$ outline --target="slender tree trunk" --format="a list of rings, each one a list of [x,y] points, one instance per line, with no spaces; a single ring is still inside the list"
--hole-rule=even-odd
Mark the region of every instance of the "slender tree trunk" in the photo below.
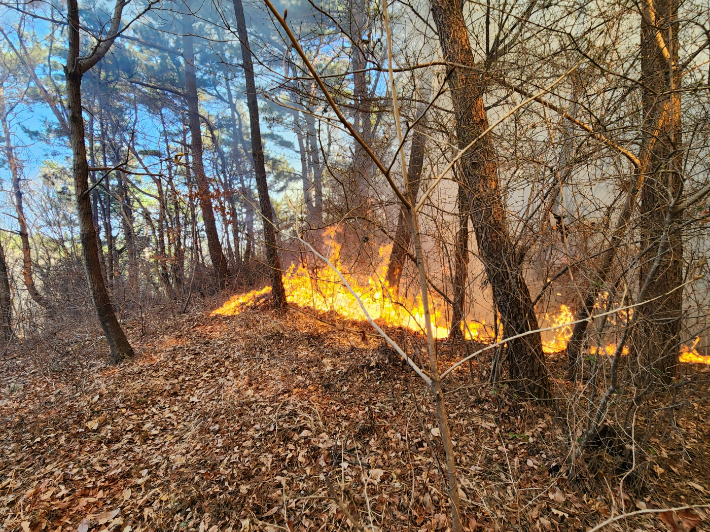
[[[217,284],[220,288],[224,288],[231,275],[228,268],[228,264],[223,252],[219,237],[210,193],[210,189],[203,163],[203,146],[199,112],[199,105],[192,31],[192,14],[183,14],[183,39],[185,66],[185,96],[188,106],[188,120],[191,137],[190,145],[194,177],[197,185],[200,206],[202,214],[210,257],[217,279]]]
[[[85,142],[85,128],[82,114],[81,85],[83,75],[88,68],[80,58],[79,9],[77,0],[68,0],[68,19],[69,46],[65,68],[66,82],[66,97],[69,116],[70,141],[73,159],[73,175],[83,257],[89,287],[99,319],[110,349],[112,363],[118,363],[128,357],[132,357],[134,353],[115,314],[102,274],[88,186],[89,170]],[[123,4],[118,1],[116,10],[119,22]],[[95,59],[94,55],[88,59]]]
[[[307,129],[306,146],[308,153],[308,163],[312,171],[313,187],[313,213],[312,224],[319,228],[323,225],[323,169],[321,164],[318,140],[318,136],[315,124],[315,118],[310,114],[303,114]]]
[[[128,185],[122,172],[118,169],[117,174],[117,186],[118,198],[120,206],[122,227],[124,235],[125,247],[128,257],[128,281],[129,293],[134,301],[138,299],[139,294],[137,246],[135,235],[134,213],[130,201],[128,193]],[[117,156],[113,161],[116,165],[120,162]]]
[[[640,286],[645,283],[659,249],[670,206],[683,189],[682,172],[683,157],[682,144],[681,92],[676,90],[680,84],[678,65],[679,43],[678,0],[644,0],[645,7],[641,25],[641,57],[642,105],[645,124],[655,123],[660,115],[666,115],[653,143],[653,129],[643,128],[643,145],[654,143],[649,155],[648,175],[641,191],[641,233],[642,249],[648,248],[647,254],[641,257]],[[668,383],[677,374],[683,309],[683,290],[677,288],[683,284],[683,245],[681,231],[672,228],[668,235],[667,249],[662,253],[657,271],[650,279],[645,297],[654,301],[638,307],[638,323],[633,345],[642,360]]]
[[[312,226],[314,215],[314,208],[312,189],[309,173],[309,154],[307,148],[307,135],[304,135],[304,129],[303,125],[305,121],[300,119],[299,112],[294,110],[292,112],[294,124],[294,130],[296,134],[299,150],[301,166],[301,180],[305,206],[306,206],[308,224]]]
[[[245,76],[247,95],[247,102],[250,118],[252,152],[258,193],[264,233],[268,267],[271,279],[273,303],[276,309],[283,309],[286,304],[286,297],[283,285],[281,268],[278,253],[272,215],[272,207],[269,195],[259,119],[259,111],[255,84],[253,64],[243,9],[242,0],[233,0],[239,38],[241,42],[242,60]]]
[[[0,339],[7,341],[11,339],[12,335],[12,305],[9,278],[9,272],[6,262],[4,249],[0,240]]]
[[[505,211],[498,175],[498,169],[491,138],[485,135],[461,160],[461,167],[472,197],[472,220],[479,250],[487,277],[492,287],[494,302],[500,313],[506,337],[511,337],[539,329],[538,323],[528,288],[523,275],[522,259],[508,233]],[[431,6],[445,60],[450,63],[463,65],[467,68],[455,68],[448,81],[456,120],[458,145],[462,150],[489,127],[483,100],[486,78],[476,67],[461,3],[457,0],[432,0]],[[520,392],[539,398],[547,398],[551,394],[546,370],[540,333],[533,333],[507,342],[507,359],[510,378]]]
[[[458,184],[458,214],[459,228],[457,232],[455,249],[454,268],[452,318],[449,336],[451,340],[462,340],[464,336],[463,325],[466,315],[466,300],[465,293],[469,261],[468,245],[469,237],[469,219],[471,215],[468,194],[463,183]]]
[[[401,209],[398,216],[396,231],[385,277],[388,287],[396,297],[399,293],[399,287],[406,258],[410,247],[412,236],[412,229],[404,209]],[[408,168],[409,188],[408,194],[415,202],[419,191],[423,169],[424,157],[426,145],[426,138],[424,134],[425,122],[423,118],[415,127],[412,139]],[[425,107],[420,107],[422,113]]]
[[[11,133],[7,120],[4,96],[0,91],[0,115],[5,143],[5,154],[11,173],[11,181],[19,229],[19,233],[23,257],[23,277],[24,283],[32,300],[42,307],[47,307],[48,302],[40,293],[36,287],[32,273],[33,265],[29,236],[29,232],[24,211],[23,193],[21,189],[21,169],[15,154]]]
[[[354,110],[354,127],[363,140],[370,146],[372,140],[371,109],[368,86],[367,63],[365,52],[368,15],[368,0],[350,0],[350,13],[351,21],[349,31],[352,42],[352,55]],[[368,207],[368,186],[371,176],[372,162],[362,146],[356,142],[354,148],[354,181],[352,185],[353,190],[348,192],[352,195],[351,204],[355,212],[364,214]]]
[[[116,239],[114,238],[111,219],[112,211],[111,178],[108,174],[103,181],[103,185],[106,201],[102,203],[100,195],[95,196],[95,205],[100,205],[106,239],[107,250],[106,273],[107,284],[109,288],[114,289],[117,275],[118,252],[116,246]],[[108,167],[107,145],[109,144],[105,121],[105,112],[102,92],[99,88],[98,102],[99,100],[99,126],[103,167]],[[93,190],[98,193],[98,188]]]
[[[173,299],[174,292],[167,265],[170,245],[170,239],[168,236],[168,245],[166,250],[166,235],[167,203],[164,189],[161,180],[158,176],[154,180],[157,190],[159,207],[157,227],[157,255],[156,259],[159,275],[166,291],[167,298]]]
[[[245,221],[246,239],[243,263],[248,265],[251,259],[253,247],[254,233],[254,209],[251,200],[251,195],[245,184],[245,168],[239,150],[240,145],[244,145],[243,134],[241,124],[241,120],[237,112],[231,89],[231,85],[228,79],[226,79],[226,85],[230,110],[231,123],[233,134],[233,139],[232,152],[236,168],[236,172],[239,178],[241,187],[241,192],[245,206]],[[237,219],[236,202],[233,214],[233,226],[237,231]],[[246,154],[248,152],[245,147]]]
[[[169,162],[167,166],[168,178],[167,184],[168,186],[166,202],[166,212],[170,217],[170,226],[168,236],[168,243],[173,242],[173,254],[171,260],[171,271],[174,288],[178,293],[182,292],[184,283],[184,262],[185,256],[182,238],[183,238],[181,215],[180,195],[175,186],[173,168],[172,164]],[[167,132],[164,137],[166,150],[166,154],[168,161],[173,161]],[[160,110],[161,123],[163,127],[163,132],[167,131],[162,110]],[[170,216],[170,204],[174,213]]]

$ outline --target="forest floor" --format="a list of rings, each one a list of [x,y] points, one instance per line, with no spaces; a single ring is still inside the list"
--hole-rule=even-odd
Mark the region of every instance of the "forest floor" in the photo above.
[[[328,325],[334,316],[310,317],[294,308],[281,315],[262,307],[250,309],[236,316],[213,317],[204,308],[151,325],[134,324],[128,329],[138,353],[136,359],[115,367],[107,366],[103,341],[88,338],[79,349],[57,339],[35,344],[20,355],[4,354],[0,379],[0,529],[7,531],[97,531],[198,530],[202,532],[273,530],[352,530],[347,514],[364,530],[446,530],[450,523],[441,458],[443,454],[428,396],[412,371],[386,356],[378,338],[360,323]],[[671,432],[647,441],[656,451],[627,478],[617,471],[619,458],[601,450],[585,455],[574,479],[566,465],[568,448],[564,427],[570,409],[560,404],[545,406],[518,401],[509,392],[486,385],[483,370],[475,364],[454,374],[447,384],[446,394],[461,486],[463,521],[468,530],[587,530],[614,515],[648,509],[710,503],[710,433],[706,378]],[[710,530],[707,508],[675,513],[643,513],[612,523],[603,530]],[[441,343],[442,367],[460,358],[462,348]],[[392,331],[414,353],[423,340],[415,335]],[[559,390],[571,386],[561,379],[555,383]]]

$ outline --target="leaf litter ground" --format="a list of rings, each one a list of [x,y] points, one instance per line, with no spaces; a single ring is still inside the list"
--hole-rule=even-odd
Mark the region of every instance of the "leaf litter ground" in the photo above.
[[[141,356],[118,367],[108,367],[98,355],[84,357],[76,364],[58,364],[35,348],[36,356],[9,357],[4,363],[0,401],[0,529],[10,531],[97,531],[198,530],[202,532],[268,530],[447,530],[450,525],[440,439],[426,391],[410,370],[398,363],[369,328],[359,323],[328,325],[336,316],[312,317],[294,309],[279,315],[261,306],[234,317],[212,317],[202,311],[181,317],[161,333],[138,335],[137,326],[130,332]],[[445,386],[457,460],[465,525],[468,530],[585,530],[615,513],[709,502],[707,402],[697,401],[677,431],[664,443],[641,488],[621,491],[612,467],[587,468],[572,481],[565,465],[568,447],[556,409],[522,402],[477,380],[483,369],[474,364],[471,375],[465,365]],[[643,514],[612,524],[606,530],[708,530],[703,509],[686,514]],[[414,354],[424,349],[423,339],[396,329],[391,333]],[[463,348],[441,343],[442,368],[459,359]],[[614,461],[601,450],[591,460]]]

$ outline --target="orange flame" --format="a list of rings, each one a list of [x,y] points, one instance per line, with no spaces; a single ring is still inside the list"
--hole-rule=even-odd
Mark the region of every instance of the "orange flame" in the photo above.
[[[680,356],[679,361],[685,363],[695,363],[710,364],[710,356],[704,355],[700,355],[696,348],[696,347],[699,342],[700,338],[697,336],[692,346],[681,345],[681,352]]]
[[[391,245],[381,247],[379,251],[381,262],[374,275],[363,282],[347,271],[340,259],[340,245],[330,240],[330,260],[341,273],[362,303],[371,318],[386,326],[401,327],[417,332],[425,331],[424,307],[419,297],[408,300],[395,298],[387,283],[384,279]],[[282,276],[288,303],[324,312],[336,312],[345,320],[366,321],[357,301],[331,268],[323,268],[313,272],[303,264],[293,266]],[[558,310],[544,315],[541,326],[554,328],[553,337],[543,342],[543,352],[550,354],[564,351],[572,335],[574,315],[568,305],[561,305]],[[211,315],[236,315],[272,291],[270,286],[233,296]],[[462,327],[467,340],[494,341],[497,336],[485,330],[485,321],[469,321]],[[438,339],[447,338],[449,333],[445,318],[437,306],[437,301],[432,299],[431,313],[434,337]],[[682,345],[680,361],[710,364],[710,356],[701,356],[695,348],[699,340],[690,347]],[[590,354],[613,356],[616,350],[616,343],[611,343],[603,347],[590,346]],[[624,312],[619,312],[619,319],[624,321],[632,317]],[[617,323],[612,315],[609,322]],[[624,347],[623,354],[628,354],[628,348]]]
[[[544,314],[543,322],[550,323],[549,327],[555,327],[555,335],[553,339],[548,341],[543,342],[543,351],[546,353],[556,353],[565,350],[568,342],[572,335],[572,327],[571,323],[575,320],[572,311],[565,305],[561,305],[560,309],[552,314],[548,313]]]
[[[340,245],[331,241],[330,260],[341,273],[362,303],[371,318],[388,326],[401,327],[414,331],[423,332],[425,327],[424,307],[419,296],[415,300],[403,301],[395,298],[384,278],[387,262],[385,258],[389,256],[391,246],[380,247],[381,264],[374,275],[363,282],[348,272],[340,260]],[[312,272],[302,264],[292,266],[283,276],[284,286],[289,303],[324,312],[336,312],[344,319],[362,321],[366,319],[357,301],[332,269],[325,268]],[[235,315],[270,291],[270,286],[246,294],[234,296],[220,308],[214,311],[212,315]],[[447,327],[440,325],[446,322],[441,311],[437,310],[434,302],[431,311],[434,336],[438,338],[447,338],[449,331]],[[468,328],[472,331],[467,337],[478,337],[479,323],[471,323]]]

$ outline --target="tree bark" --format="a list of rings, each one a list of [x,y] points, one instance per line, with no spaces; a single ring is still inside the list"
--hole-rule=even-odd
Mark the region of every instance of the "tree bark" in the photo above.
[[[536,330],[539,326],[528,288],[523,275],[522,259],[508,233],[505,212],[491,137],[487,134],[461,158],[461,167],[472,196],[472,221],[481,258],[493,292],[493,299],[503,321],[505,337],[510,337]],[[477,70],[463,13],[462,4],[457,0],[432,0],[431,6],[445,60],[451,64],[461,64],[467,68],[455,68],[448,80],[456,121],[456,128],[459,148],[463,149],[489,127],[483,100],[485,81],[484,74]],[[507,342],[507,360],[510,378],[521,393],[538,398],[547,398],[551,394],[545,364],[540,333],[532,333]]]
[[[683,290],[677,288],[683,284],[683,244],[681,231],[674,229],[668,232],[667,249],[663,250],[657,272],[653,275],[650,269],[659,250],[670,206],[682,191],[683,184],[682,173],[683,158],[682,143],[681,93],[675,90],[681,85],[678,61],[679,47],[678,0],[645,0],[641,26],[641,66],[643,126],[642,146],[653,144],[649,154],[648,174],[641,191],[640,220],[641,247],[648,250],[640,262],[640,286],[644,285],[650,274],[646,297],[654,300],[636,309],[639,314],[633,344],[634,349],[654,372],[667,382],[677,375],[683,308]],[[657,135],[653,138],[653,131],[648,126],[659,121],[658,116],[663,116]]]
[[[273,304],[276,309],[283,309],[286,305],[286,296],[282,280],[282,273],[278,253],[272,213],[272,206],[269,194],[260,128],[258,104],[255,84],[253,64],[243,8],[242,0],[233,0],[238,35],[241,42],[242,62],[245,75],[247,94],[247,105],[250,117],[251,139],[254,168],[260,206],[265,242],[268,268],[271,280]]]
[[[458,183],[458,215],[459,227],[456,238],[454,261],[454,268],[452,318],[449,334],[450,339],[459,341],[464,339],[463,323],[466,316],[466,293],[465,293],[469,261],[468,245],[469,237],[469,218],[471,214],[468,194],[463,183]]]
[[[97,243],[96,231],[93,221],[88,183],[89,171],[85,142],[85,127],[82,113],[81,86],[83,74],[100,60],[110,47],[119,28],[121,15],[124,4],[122,0],[117,1],[108,38],[101,43],[88,58],[80,59],[80,22],[78,0],[68,0],[68,24],[69,44],[65,69],[67,107],[69,111],[69,123],[70,139],[73,161],[73,174],[83,259],[89,287],[100,323],[110,348],[110,361],[115,364],[128,357],[132,357],[134,353],[118,321],[102,276]]]
[[[0,240],[0,339],[7,341],[12,338],[12,305],[9,278],[9,273],[6,262],[4,249]]]
[[[216,276],[217,286],[221,288],[225,287],[231,276],[225,256],[222,249],[217,229],[213,206],[210,194],[210,188],[203,164],[203,146],[199,110],[194,50],[192,32],[192,13],[185,13],[183,17],[183,39],[185,74],[185,96],[188,106],[188,121],[191,139],[190,146],[194,178],[197,186],[199,200],[210,257]]]
[[[389,260],[385,278],[388,287],[396,297],[399,293],[399,287],[405,262],[412,241],[412,229],[404,208],[399,212],[393,245]],[[423,117],[415,127],[411,143],[409,163],[407,169],[410,189],[407,193],[415,204],[421,181],[426,143],[426,138],[424,134],[425,122]],[[423,113],[425,107],[419,107]]]
[[[29,236],[29,232],[24,211],[23,193],[21,189],[21,169],[15,153],[10,129],[7,120],[4,94],[0,93],[0,115],[5,143],[5,154],[11,173],[11,181],[17,215],[23,260],[23,277],[24,283],[32,300],[42,307],[48,307],[48,302],[40,293],[35,284],[32,271],[33,265]]]

